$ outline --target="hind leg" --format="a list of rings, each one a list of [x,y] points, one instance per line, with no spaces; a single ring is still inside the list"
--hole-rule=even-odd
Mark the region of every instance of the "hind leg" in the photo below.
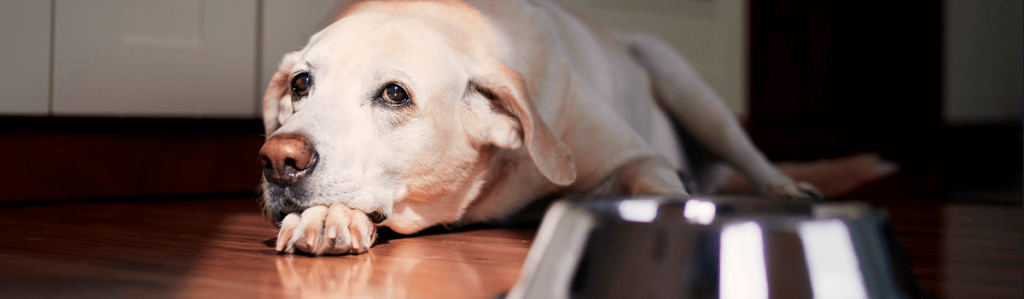
[[[662,156],[648,156],[633,160],[621,166],[602,183],[588,192],[592,194],[615,194],[637,196],[689,196],[674,167]]]
[[[656,37],[639,34],[635,34],[628,37],[626,41],[633,56],[650,75],[653,89],[661,105],[689,135],[710,153],[719,157],[746,175],[761,193],[777,198],[803,198],[820,196],[820,192],[813,186],[806,183],[796,182],[776,169],[753,144],[738,122],[713,90],[703,81],[686,60],[671,47]]]

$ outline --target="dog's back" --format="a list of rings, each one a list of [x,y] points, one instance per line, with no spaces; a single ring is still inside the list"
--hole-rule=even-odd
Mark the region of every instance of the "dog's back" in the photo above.
[[[649,43],[651,39],[660,44],[665,44],[655,37],[640,33],[627,32],[605,27],[583,15],[546,0],[516,0],[497,3],[490,1],[470,1],[516,41],[511,42],[520,51],[527,47],[526,53],[516,53],[520,56],[508,62],[513,66],[518,61],[536,61],[537,53],[530,52],[530,47],[549,47],[543,51],[560,51],[582,87],[591,91],[595,96],[585,98],[585,105],[590,105],[604,121],[626,125],[656,153],[666,159],[682,176],[687,188],[702,193],[711,192],[726,179],[729,172],[726,164],[703,148],[673,119],[679,116],[669,114],[663,109],[673,98],[658,94],[655,89],[656,85],[677,84],[675,78],[659,78],[637,57],[642,49],[638,44]],[[542,113],[558,109],[545,109],[544,97],[538,97],[536,102]],[[547,35],[546,43],[532,43],[538,35]],[[541,87],[552,82],[536,82],[534,86]],[[527,71],[534,65],[525,65],[520,71]],[[558,118],[545,115],[545,120]]]

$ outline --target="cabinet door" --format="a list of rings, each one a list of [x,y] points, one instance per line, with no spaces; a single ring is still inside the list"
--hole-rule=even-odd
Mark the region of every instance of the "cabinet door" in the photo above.
[[[245,117],[254,117],[256,92],[256,2],[247,0],[55,0],[53,114],[64,116]]]
[[[0,44],[0,77],[0,115],[44,115],[48,113],[49,105],[51,1],[2,1],[0,5],[0,36],[3,40]]]

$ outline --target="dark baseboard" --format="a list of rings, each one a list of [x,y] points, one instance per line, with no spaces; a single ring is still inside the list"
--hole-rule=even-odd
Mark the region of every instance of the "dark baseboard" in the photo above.
[[[772,161],[807,161],[844,156],[859,152],[873,152],[881,154],[883,158],[899,163],[902,172],[940,177],[941,188],[949,190],[1020,189],[1024,180],[1022,176],[1024,145],[1021,122],[995,122],[969,125],[947,125],[929,130],[911,131],[900,134],[860,134],[848,132],[813,132],[810,127],[807,132],[750,129],[752,139]]]
[[[39,117],[0,117],[0,154],[5,166],[0,172],[0,185],[5,191],[0,194],[0,201],[17,200],[50,200],[57,199],[137,196],[155,194],[200,194],[234,192],[254,192],[260,181],[261,170],[256,156],[263,142],[261,120],[201,119],[87,118]]]

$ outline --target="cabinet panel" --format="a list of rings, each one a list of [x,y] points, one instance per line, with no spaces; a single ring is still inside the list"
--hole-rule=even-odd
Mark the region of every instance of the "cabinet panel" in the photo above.
[[[57,0],[55,10],[55,29],[53,111],[54,115],[109,116],[207,117],[254,117],[256,65],[256,2],[244,0],[186,0],[174,1],[152,0]]]
[[[943,21],[944,32],[943,75],[943,118],[945,122],[960,125],[999,122],[1019,122],[1022,117],[1024,90],[1024,58],[1021,54],[1024,50],[1022,22],[1022,1],[992,1],[946,0]]]
[[[580,12],[587,18],[611,28],[626,31],[643,32],[657,36],[676,48],[721,98],[729,109],[742,119],[747,115],[746,72],[747,27],[745,12],[749,1],[739,0],[696,1],[692,0],[638,0],[630,1],[608,0],[552,0],[572,10]]]
[[[0,5],[0,36],[3,40],[0,44],[0,79],[0,115],[44,115],[48,113],[49,105],[50,42],[51,24],[51,1],[2,1]]]

